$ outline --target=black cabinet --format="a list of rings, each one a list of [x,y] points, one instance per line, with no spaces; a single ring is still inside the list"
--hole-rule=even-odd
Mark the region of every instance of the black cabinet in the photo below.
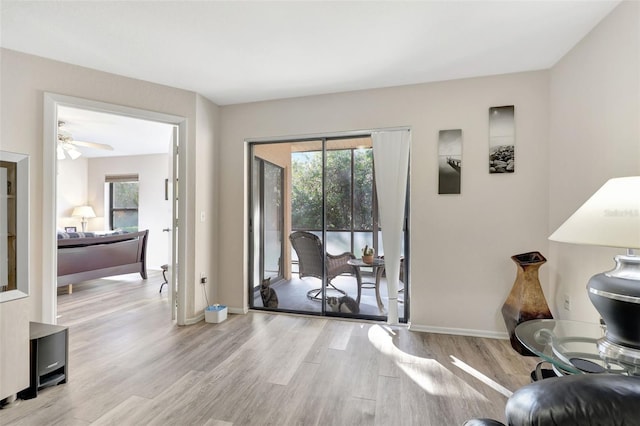
[[[30,387],[20,392],[18,396],[23,399],[35,398],[39,390],[45,387],[65,383],[68,378],[68,328],[63,326],[32,322],[30,324]]]

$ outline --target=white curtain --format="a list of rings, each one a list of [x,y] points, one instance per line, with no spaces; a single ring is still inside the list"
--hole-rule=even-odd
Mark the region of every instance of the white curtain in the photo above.
[[[375,174],[381,228],[384,252],[386,274],[388,289],[388,324],[398,324],[398,288],[403,232],[403,223],[405,207],[410,143],[410,132],[405,130],[375,132],[372,134]]]

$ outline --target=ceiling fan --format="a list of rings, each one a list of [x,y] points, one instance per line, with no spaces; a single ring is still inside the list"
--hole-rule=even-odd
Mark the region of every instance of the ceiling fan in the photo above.
[[[62,160],[66,159],[65,152],[71,159],[75,160],[83,154],[75,147],[80,146],[94,149],[113,150],[113,147],[107,144],[92,142],[78,141],[73,139],[71,133],[63,129],[63,125],[67,124],[63,121],[58,121],[57,150],[57,156],[58,160]]]

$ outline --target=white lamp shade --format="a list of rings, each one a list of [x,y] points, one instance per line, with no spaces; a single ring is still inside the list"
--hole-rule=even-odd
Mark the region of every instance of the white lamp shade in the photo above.
[[[549,240],[567,243],[636,249],[640,248],[640,176],[627,177],[610,179],[550,236]]]
[[[72,216],[74,216],[86,218],[95,218],[96,216],[94,211],[92,207],[90,206],[80,206],[73,209]]]

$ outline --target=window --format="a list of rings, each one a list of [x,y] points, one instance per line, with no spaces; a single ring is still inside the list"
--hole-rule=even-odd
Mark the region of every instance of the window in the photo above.
[[[109,219],[110,229],[114,230],[118,229],[130,232],[137,232],[138,228],[139,188],[137,175],[120,175],[118,176],[107,176],[105,180],[109,186]]]

